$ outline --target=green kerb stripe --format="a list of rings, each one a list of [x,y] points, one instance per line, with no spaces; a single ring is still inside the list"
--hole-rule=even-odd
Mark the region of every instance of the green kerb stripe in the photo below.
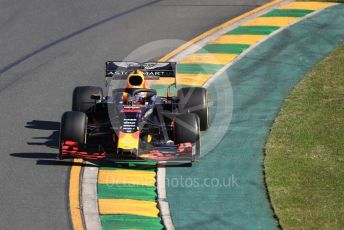
[[[199,53],[216,53],[233,54],[239,54],[241,53],[251,45],[241,44],[209,44],[205,46],[200,50],[196,52]]]
[[[137,185],[132,185],[110,184],[99,184],[97,185],[98,191],[98,198],[101,199],[125,199],[146,200],[155,201],[157,197],[156,191],[156,187]]]
[[[184,74],[213,74],[223,67],[223,65],[217,64],[177,64],[177,73]]]
[[[127,162],[119,163],[121,162],[117,162],[112,165],[113,166],[104,167],[100,167],[99,170],[138,170],[151,171],[155,171],[156,169],[156,162]]]
[[[293,10],[287,9],[276,9],[271,11],[266,14],[265,14],[261,17],[302,17],[312,12],[313,12],[313,10],[309,10],[291,9]]]
[[[163,229],[163,226],[160,221],[161,221],[160,218],[136,216],[134,215],[100,215],[100,218],[103,230],[124,229],[138,229],[142,230]]]
[[[232,35],[238,35],[242,34],[255,35],[267,35],[271,33],[280,28],[281,27],[275,26],[240,26],[235,29],[225,34]]]

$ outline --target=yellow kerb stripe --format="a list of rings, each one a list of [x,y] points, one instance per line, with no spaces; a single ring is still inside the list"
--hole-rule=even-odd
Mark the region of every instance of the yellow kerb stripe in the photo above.
[[[293,9],[310,10],[320,10],[322,9],[333,5],[333,3],[319,2],[292,2],[277,9]]]
[[[209,79],[211,75],[205,74],[177,74],[177,83],[181,85],[186,85],[199,86],[204,84]]]
[[[169,85],[175,82],[175,79],[173,78],[161,78],[158,80],[156,80],[150,84],[152,89],[153,87],[154,89],[154,85]]]
[[[211,75],[205,74],[177,74],[177,84],[180,85],[187,85],[198,86],[202,85],[209,79]],[[170,78],[163,78],[158,81],[154,82],[155,83],[151,85],[166,85],[174,83],[174,79]],[[141,157],[148,157],[148,155],[144,156],[143,154]]]
[[[237,55],[235,54],[227,54],[209,53],[195,53],[190,55],[185,58],[180,62],[178,63],[184,64],[188,63],[193,64],[193,63],[206,64],[226,64],[228,63],[237,57]]]
[[[157,203],[153,201],[136,200],[126,199],[99,199],[98,201],[100,214],[118,214],[137,215],[151,217],[157,217],[159,213],[159,211],[157,207]]]
[[[216,27],[215,27],[208,31],[187,42],[171,52],[166,55],[162,58],[161,57],[160,61],[166,61],[168,60],[185,49],[193,44],[214,33],[220,30],[237,22],[242,19],[246,18],[251,15],[260,11],[276,5],[284,1],[282,0],[274,0],[276,1],[269,2],[248,12],[241,15],[222,24]]]
[[[301,18],[295,17],[258,17],[244,24],[244,26],[277,26],[281,27],[283,26],[287,26],[290,24],[295,22]]]
[[[155,186],[156,178],[155,180],[156,174],[155,172],[139,170],[99,170],[98,180],[98,184],[129,184],[140,185],[151,186]]]
[[[84,229],[82,221],[80,206],[79,201],[79,196],[80,190],[79,181],[81,169],[81,166],[72,166],[70,173],[69,192],[69,204],[71,216],[72,221],[73,229],[77,230],[81,230]],[[73,163],[81,163],[84,161],[81,159],[75,159],[74,158]]]
[[[266,36],[262,35],[224,35],[211,42],[209,43],[212,44],[254,44],[261,40]]]

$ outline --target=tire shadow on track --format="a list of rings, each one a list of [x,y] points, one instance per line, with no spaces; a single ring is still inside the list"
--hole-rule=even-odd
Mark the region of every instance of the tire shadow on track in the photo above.
[[[25,127],[31,129],[48,130],[53,132],[48,136],[46,137],[34,137],[31,139],[36,140],[42,140],[40,143],[39,141],[33,142],[27,142],[28,145],[39,145],[46,146],[50,148],[58,149],[59,143],[59,138],[60,122],[50,121],[34,120],[32,121],[27,123]]]
[[[53,121],[33,120],[26,123],[25,128],[52,131],[52,133],[45,137],[32,137],[32,139],[38,141],[32,142],[27,142],[28,145],[45,146],[54,149],[58,149],[59,143],[59,138],[60,122]],[[56,159],[57,153],[49,152],[22,152],[18,153],[14,153],[8,154],[13,157],[32,159],[37,159],[36,162],[37,165],[63,166],[94,166],[89,164],[74,162],[71,161],[72,158],[70,158],[65,161],[61,161]]]
[[[33,159],[37,159],[36,162],[37,165],[55,166],[74,166],[97,167],[114,167],[126,169],[146,169],[150,168],[152,169],[156,167],[155,163],[151,165],[142,164],[138,164],[134,165],[130,163],[108,161],[104,160],[88,160],[81,163],[72,161],[73,157],[65,157],[65,160],[62,161],[57,159],[57,152],[59,147],[60,123],[55,121],[32,120],[26,123],[25,128],[32,129],[50,131],[52,132],[48,136],[32,137],[32,139],[37,141],[27,142],[27,146],[28,145],[44,146],[56,150],[53,152],[28,152],[12,153],[8,155],[19,158]]]

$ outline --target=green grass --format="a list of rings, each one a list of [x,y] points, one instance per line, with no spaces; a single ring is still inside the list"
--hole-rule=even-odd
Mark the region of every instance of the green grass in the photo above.
[[[266,145],[265,169],[268,188],[272,204],[283,228],[284,229],[342,229],[344,225],[344,44],[334,51],[311,71],[292,92],[287,98],[284,105],[273,126]]]

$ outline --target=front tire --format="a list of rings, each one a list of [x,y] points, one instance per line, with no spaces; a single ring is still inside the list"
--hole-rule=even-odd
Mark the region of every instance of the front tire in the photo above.
[[[86,114],[82,112],[71,111],[69,112],[65,112],[62,117],[61,121],[60,132],[60,144],[59,159],[62,159],[62,147],[65,141],[71,141],[75,142],[79,144],[86,144],[87,128],[87,118]]]
[[[189,142],[191,142],[195,151],[195,153],[192,157],[192,162],[196,162],[199,161],[200,155],[200,123],[198,115],[193,113],[189,113],[187,114],[180,114],[175,116],[174,127],[175,139],[175,143],[178,144]]]
[[[86,144],[87,122],[87,117],[85,113],[81,112],[69,111],[71,112],[65,112],[62,117],[61,122],[60,134],[61,140],[65,140],[77,142],[79,144]]]

